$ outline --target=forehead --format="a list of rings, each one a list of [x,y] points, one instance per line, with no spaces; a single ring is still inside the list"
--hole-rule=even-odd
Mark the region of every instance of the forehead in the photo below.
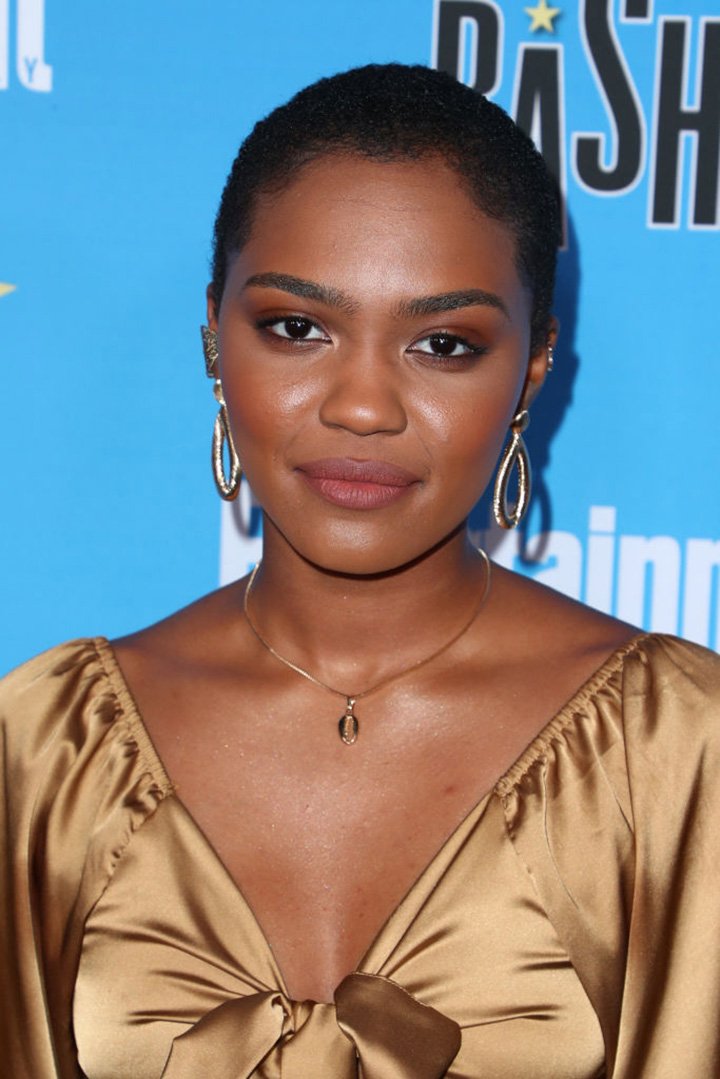
[[[282,272],[329,283],[350,293],[371,293],[396,297],[478,287],[508,295],[518,293],[518,303],[527,299],[516,268],[514,239],[508,226],[481,213],[459,175],[440,158],[382,161],[355,156],[331,156],[308,163],[282,190],[261,195],[256,204],[249,236],[232,269],[246,276],[263,272]]]

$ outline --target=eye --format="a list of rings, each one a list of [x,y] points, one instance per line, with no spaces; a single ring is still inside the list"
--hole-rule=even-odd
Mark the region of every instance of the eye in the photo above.
[[[318,325],[309,319],[301,316],[285,316],[287,317],[265,319],[258,323],[259,328],[263,329],[275,336],[292,341],[329,341],[328,337]]]
[[[442,359],[456,359],[481,355],[486,351],[484,347],[472,344],[465,339],[448,332],[436,332],[418,340],[407,351]]]

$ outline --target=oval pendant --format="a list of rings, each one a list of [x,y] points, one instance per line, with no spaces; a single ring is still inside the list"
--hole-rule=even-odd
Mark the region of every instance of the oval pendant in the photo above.
[[[359,728],[358,721],[354,714],[353,710],[355,701],[353,698],[348,698],[345,714],[339,719],[338,724],[339,732],[341,740],[347,745],[351,745],[356,742]]]
[[[340,718],[338,726],[341,739],[345,744],[350,745],[356,743],[358,732],[358,721],[354,715],[345,715]]]

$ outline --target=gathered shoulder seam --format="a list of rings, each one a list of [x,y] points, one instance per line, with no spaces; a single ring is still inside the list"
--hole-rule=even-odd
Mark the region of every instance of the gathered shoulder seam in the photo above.
[[[496,783],[493,789],[495,794],[502,799],[510,795],[535,763],[546,756],[552,745],[572,726],[585,717],[588,703],[602,692],[622,672],[627,658],[632,655],[655,634],[644,632],[635,636],[612,652],[602,665],[592,674],[553,717],[540,730],[517,759]]]
[[[117,705],[118,715],[122,720],[136,748],[139,758],[163,797],[172,792],[174,787],[159,757],[141,717],[136,703],[124,681],[120,676],[109,642],[104,638],[93,638],[93,645],[98,662]]]

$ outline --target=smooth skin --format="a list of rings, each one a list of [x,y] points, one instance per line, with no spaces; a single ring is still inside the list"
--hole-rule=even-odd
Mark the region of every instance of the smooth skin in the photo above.
[[[480,213],[453,172],[438,160],[386,163],[331,156],[309,165],[281,193],[261,198],[248,242],[233,262],[219,310],[208,300],[208,323],[218,331],[223,386],[239,456],[265,516],[264,560],[250,599],[254,620],[277,650],[340,691],[360,691],[440,648],[467,620],[484,586],[484,565],[465,537],[465,519],[493,475],[514,412],[532,402],[547,372],[547,344],[531,355],[529,341],[530,296],[518,274],[508,228]],[[118,659],[176,790],[248,901],[278,961],[290,998],[329,1001],[342,978],[356,967],[388,917],[453,830],[574,692],[636,630],[496,566],[488,601],[467,634],[443,656],[357,702],[361,737],[349,748],[336,734],[344,702],[279,664],[253,637],[241,612],[246,581],[238,581],[141,633],[114,643]],[[341,507],[326,499],[303,478],[302,464],[325,457],[389,461],[418,478],[402,498],[372,510]]]

